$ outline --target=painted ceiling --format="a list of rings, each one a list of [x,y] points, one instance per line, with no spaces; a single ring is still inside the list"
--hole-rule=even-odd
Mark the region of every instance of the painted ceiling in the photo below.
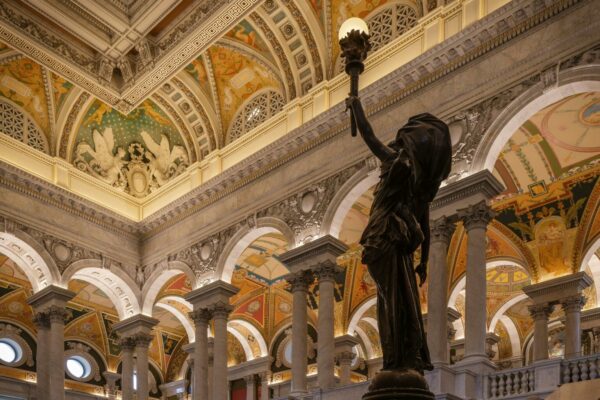
[[[337,32],[342,21],[352,15],[368,19],[377,46],[387,43],[414,25],[423,11],[417,3],[386,0],[259,0],[260,7],[249,8],[232,23],[209,29],[217,36],[185,61],[163,62],[175,48],[192,49],[200,43],[191,32],[201,32],[207,16],[230,19],[235,14],[224,1],[200,2],[185,0],[134,2],[132,7],[115,1],[116,6],[94,1],[70,7],[61,2],[16,0],[1,3],[7,13],[0,13],[0,32],[11,32],[9,44],[0,41],[0,103],[3,120],[17,111],[22,119],[32,122],[28,132],[13,132],[0,122],[0,131],[52,156],[60,157],[101,181],[136,197],[145,197],[176,177],[190,165],[229,144],[279,111],[285,103],[306,94],[313,86],[340,73]],[[23,24],[52,33],[63,52],[16,25],[8,15],[21,16]],[[53,55],[36,60],[18,38],[27,38]],[[36,20],[45,22],[38,27]],[[392,23],[393,30],[385,30]]]

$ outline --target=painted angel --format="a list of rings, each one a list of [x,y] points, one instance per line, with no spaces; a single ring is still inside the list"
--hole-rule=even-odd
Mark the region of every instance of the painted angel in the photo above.
[[[93,130],[94,149],[87,143],[79,143],[76,152],[78,158],[82,159],[82,155],[86,153],[90,155],[92,159],[88,164],[94,174],[106,182],[112,185],[120,179],[122,174],[121,169],[124,162],[125,151],[119,146],[114,155],[114,148],[115,146],[113,133],[111,128],[105,128],[103,135],[97,130]]]
[[[156,177],[157,181],[161,186],[169,180],[175,170],[182,164],[188,165],[188,157],[184,148],[180,146],[174,146],[171,151],[169,141],[166,135],[162,134],[160,144],[156,143],[147,132],[142,131],[141,135],[147,148],[146,157],[150,160],[151,174]]]

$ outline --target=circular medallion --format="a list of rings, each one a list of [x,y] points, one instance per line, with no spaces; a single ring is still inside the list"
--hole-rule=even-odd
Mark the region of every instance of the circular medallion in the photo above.
[[[292,307],[291,306],[289,303],[285,302],[281,302],[279,305],[279,310],[284,313],[288,313],[291,312]]]
[[[302,212],[307,213],[313,210],[314,207],[316,203],[317,198],[314,192],[307,192],[302,196],[301,203],[301,208]]]
[[[200,250],[200,256],[202,260],[206,261],[210,256],[212,252],[212,249],[209,243],[204,243],[206,244],[203,244]]]
[[[67,247],[61,244],[57,244],[54,248],[54,252],[55,256],[62,262],[65,262],[69,260],[71,256],[71,250]]]

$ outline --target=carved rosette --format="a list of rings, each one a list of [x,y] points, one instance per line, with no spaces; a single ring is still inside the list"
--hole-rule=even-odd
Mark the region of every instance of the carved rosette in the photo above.
[[[538,320],[542,319],[547,321],[550,315],[554,309],[554,305],[549,305],[551,304],[545,303],[547,304],[533,305],[528,306],[529,313],[534,320]]]
[[[445,216],[443,216],[435,220],[430,223],[431,243],[439,242],[443,242],[447,247],[455,230],[455,226],[454,222],[451,222],[449,218]]]
[[[309,286],[314,280],[314,274],[310,270],[306,270],[287,275],[283,278],[291,285],[292,294],[297,291],[302,291],[307,292]]]
[[[467,231],[474,229],[486,229],[490,221],[494,218],[496,214],[487,204],[485,200],[469,206],[458,211],[458,216],[463,222]]]
[[[565,313],[580,312],[583,307],[586,303],[587,299],[584,295],[577,295],[576,296],[572,296],[561,300],[561,305]]]

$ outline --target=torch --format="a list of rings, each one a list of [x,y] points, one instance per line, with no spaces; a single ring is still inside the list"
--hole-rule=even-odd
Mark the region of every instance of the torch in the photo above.
[[[343,57],[345,58],[345,72],[350,76],[350,96],[358,96],[358,84],[359,76],[364,70],[364,62],[371,47],[369,40],[368,27],[365,21],[359,18],[354,17],[346,20],[341,26],[339,32],[339,42]],[[351,116],[351,135],[356,137],[357,131],[355,120]]]

